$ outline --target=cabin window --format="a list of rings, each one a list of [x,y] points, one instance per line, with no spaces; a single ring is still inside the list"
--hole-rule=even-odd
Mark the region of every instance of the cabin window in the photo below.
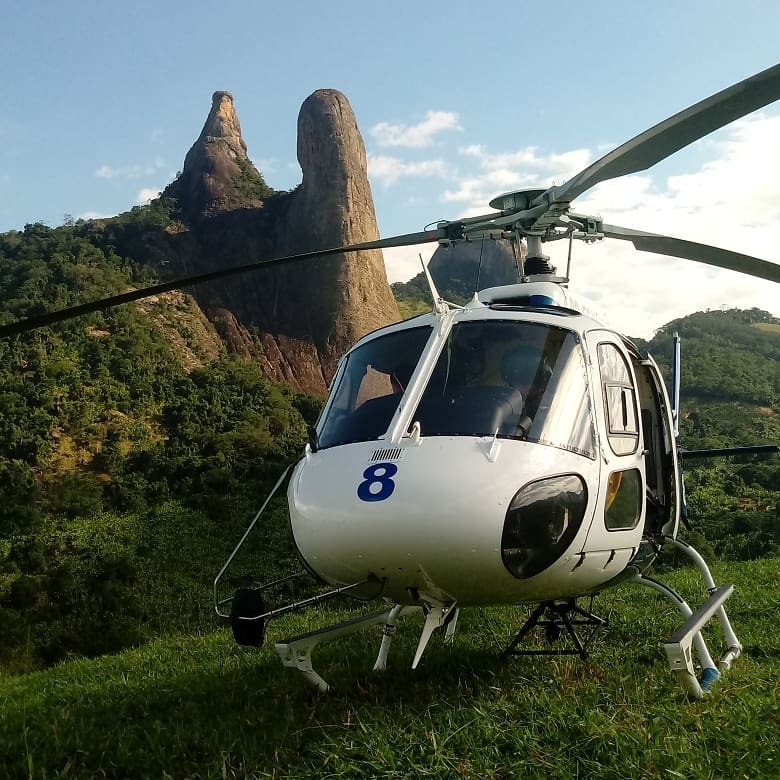
[[[611,343],[601,343],[597,347],[607,427],[607,437],[612,451],[617,455],[626,455],[636,452],[639,439],[636,396],[627,362],[617,347]]]
[[[332,393],[332,400],[319,427],[318,440],[320,448],[376,439],[386,432],[432,331],[428,326],[393,332],[367,342],[348,353],[337,384]]]
[[[605,505],[605,525],[608,530],[629,530],[635,528],[641,516],[642,488],[641,473],[636,469],[612,472],[608,479],[607,493]]]
[[[422,436],[492,436],[531,441],[555,446],[595,458],[595,442],[584,357],[577,336],[569,330],[538,323],[493,319],[461,322],[453,327],[440,354],[411,423],[419,422]]]

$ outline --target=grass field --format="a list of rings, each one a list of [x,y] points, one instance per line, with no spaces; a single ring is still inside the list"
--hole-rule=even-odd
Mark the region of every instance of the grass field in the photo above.
[[[772,323],[754,323],[753,327],[754,327],[765,332],[774,333],[780,333],[780,324]]]
[[[236,647],[227,629],[202,636],[172,636],[115,656],[67,662],[48,671],[0,679],[0,778],[104,777],[119,778],[400,777],[596,778],[780,778],[780,559],[718,565],[713,569],[718,582],[734,582],[737,589],[727,608],[746,651],[705,700],[690,703],[668,669],[660,646],[681,620],[651,591],[629,585],[598,597],[594,610],[611,620],[586,663],[572,657],[504,659],[497,650],[497,642],[505,643],[527,614],[523,608],[471,610],[462,614],[454,644],[446,647],[435,637],[416,673],[409,669],[420,628],[419,617],[409,617],[399,627],[384,674],[370,672],[379,641],[375,630],[321,647],[315,652],[315,667],[334,687],[328,694],[317,694],[298,673],[281,666],[272,643],[343,616],[321,611],[272,623],[267,647],[255,652]],[[668,578],[694,605],[704,598],[693,571],[680,569]],[[720,637],[710,629],[712,655],[721,653]]]

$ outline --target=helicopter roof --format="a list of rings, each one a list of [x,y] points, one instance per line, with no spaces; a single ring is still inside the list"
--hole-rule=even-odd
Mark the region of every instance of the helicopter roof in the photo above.
[[[477,294],[466,306],[449,308],[445,313],[428,312],[376,330],[366,335],[355,344],[350,352],[368,342],[387,334],[417,327],[434,327],[441,322],[443,316],[450,316],[456,321],[470,320],[511,319],[542,323],[566,328],[578,333],[583,333],[592,329],[602,329],[606,327],[602,321],[589,313],[572,308],[575,304],[584,309],[582,302],[574,299],[567,290],[552,282],[533,282],[486,289]],[[547,294],[556,291],[555,298]]]

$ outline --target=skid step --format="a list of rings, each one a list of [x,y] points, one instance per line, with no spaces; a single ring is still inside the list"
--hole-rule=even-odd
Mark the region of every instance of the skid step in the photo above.
[[[665,541],[689,557],[699,572],[709,595],[705,602],[695,610],[691,609],[681,595],[668,585],[656,579],[637,572],[625,581],[650,587],[670,601],[683,616],[685,621],[663,645],[670,668],[682,684],[690,698],[700,699],[709,692],[712,686],[740,655],[742,646],[732,628],[724,607],[725,602],[735,590],[733,585],[716,586],[708,566],[700,554],[689,544],[671,537],[664,537]],[[709,652],[701,630],[713,616],[718,621],[727,649],[717,665]],[[701,680],[697,680],[694,670],[692,645],[702,669]]]
[[[710,619],[731,595],[734,589],[734,585],[724,585],[715,589],[704,603],[692,613],[688,619],[680,626],[663,646],[671,670],[676,674],[691,697],[698,699],[708,692],[715,681],[721,676],[715,665],[703,668],[701,683],[696,677],[693,664],[692,645],[696,636]]]

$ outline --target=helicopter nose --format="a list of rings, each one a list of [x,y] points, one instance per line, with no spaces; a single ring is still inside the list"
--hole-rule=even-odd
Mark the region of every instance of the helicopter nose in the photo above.
[[[386,596],[404,601],[409,590],[446,593],[464,604],[514,600],[530,589],[523,583],[549,568],[575,543],[579,544],[578,533],[585,528],[586,479],[574,475],[585,459],[550,448],[522,441],[467,437],[429,437],[421,445],[377,450],[376,443],[361,443],[319,451],[301,464],[289,488],[291,527],[298,549],[309,566],[331,584],[346,584],[363,579],[369,573],[387,582]],[[567,477],[544,478],[563,471]],[[371,461],[378,450],[384,460]]]

